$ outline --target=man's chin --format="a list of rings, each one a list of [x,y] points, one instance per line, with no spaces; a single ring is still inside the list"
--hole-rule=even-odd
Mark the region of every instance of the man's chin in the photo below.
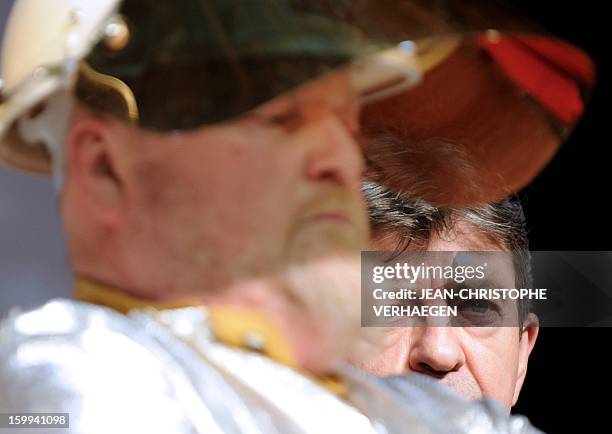
[[[288,295],[299,304],[312,323],[326,336],[334,336],[334,342],[323,343],[327,352],[333,351],[335,358],[341,358],[344,362],[352,352],[361,338],[360,283],[360,258],[358,252],[350,250],[348,251],[337,251],[325,256],[321,255],[291,263],[283,274]]]

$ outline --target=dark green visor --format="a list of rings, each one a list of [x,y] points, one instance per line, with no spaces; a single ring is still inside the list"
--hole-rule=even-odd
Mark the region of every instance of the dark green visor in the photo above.
[[[370,20],[372,9],[379,9],[374,2],[334,0],[327,1],[249,0],[160,0],[148,2],[124,0],[116,18],[107,25],[102,39],[86,59],[77,88],[78,97],[93,108],[138,120],[140,126],[157,130],[183,130],[229,119],[253,108],[315,77],[392,46],[384,32],[376,27],[384,23]]]

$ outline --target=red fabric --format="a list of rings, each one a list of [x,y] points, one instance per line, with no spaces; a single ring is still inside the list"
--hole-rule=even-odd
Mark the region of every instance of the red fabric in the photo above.
[[[583,51],[572,45],[557,39],[547,37],[535,36],[517,36],[516,39],[559,69],[572,77],[582,85],[592,87],[595,82],[595,68],[589,56]]]
[[[483,35],[480,40],[480,45],[497,63],[508,76],[512,80],[551,113],[558,121],[567,126],[571,126],[577,121],[584,111],[584,105],[580,92],[580,85],[591,85],[594,81],[594,69],[588,57],[580,50],[570,45],[550,38],[534,37],[511,38],[506,36],[495,39]]]

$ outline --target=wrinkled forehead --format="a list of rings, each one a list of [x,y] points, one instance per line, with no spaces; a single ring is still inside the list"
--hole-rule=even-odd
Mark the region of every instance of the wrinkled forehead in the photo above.
[[[435,251],[471,251],[475,252],[482,251],[508,252],[510,250],[503,240],[486,230],[461,218],[457,218],[453,223],[451,227],[445,229],[440,232],[434,230],[430,235],[430,240],[428,250]]]
[[[412,232],[405,228],[394,227],[390,225],[382,225],[373,232],[370,246],[375,250],[395,251],[398,247],[406,245],[408,250],[447,251],[479,251],[508,252],[511,248],[505,244],[503,240],[485,229],[458,217],[452,217],[449,224],[441,229],[429,227],[425,228],[415,228]],[[410,244],[405,243],[409,238]]]

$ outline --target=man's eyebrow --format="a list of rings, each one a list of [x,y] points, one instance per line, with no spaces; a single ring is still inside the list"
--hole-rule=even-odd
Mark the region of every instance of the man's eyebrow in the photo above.
[[[291,129],[295,122],[300,120],[302,116],[302,111],[299,105],[295,100],[290,103],[285,103],[276,107],[267,107],[264,109],[254,109],[244,113],[237,118],[240,120],[249,120],[269,124],[274,124]]]
[[[458,285],[458,282],[452,280],[448,280],[445,285],[458,286],[460,289],[478,289],[482,288],[487,289],[498,289],[508,288],[508,285],[503,284],[499,284],[495,279],[486,278],[482,279],[467,279],[463,282]],[[512,303],[516,303],[519,301],[507,298],[499,298],[497,299],[490,299],[489,301],[499,304]],[[461,301],[458,297],[454,302]],[[453,302],[453,300],[449,300],[449,302]]]
[[[502,284],[493,278],[485,278],[481,279],[473,278],[469,278],[471,279],[466,279],[462,282],[458,282],[457,280],[450,279],[445,282],[445,285],[466,287],[471,288],[505,288],[509,285]]]

